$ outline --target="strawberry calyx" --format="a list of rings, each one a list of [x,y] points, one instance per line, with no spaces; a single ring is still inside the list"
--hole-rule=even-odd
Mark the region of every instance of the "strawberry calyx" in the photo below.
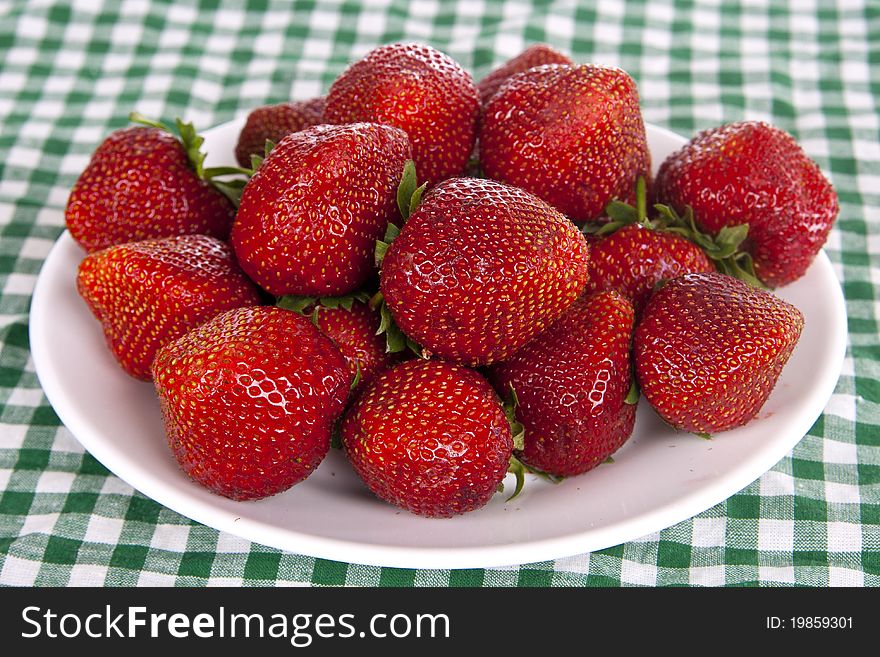
[[[673,208],[663,204],[653,204],[657,216],[653,219],[648,218],[646,186],[644,177],[639,176],[636,187],[636,207],[615,199],[606,206],[606,213],[611,220],[603,224],[588,224],[581,230],[585,233],[601,237],[610,234],[627,225],[638,224],[652,230],[679,235],[699,246],[714,263],[718,271],[742,280],[757,288],[767,289],[756,275],[751,254],[742,248],[748,236],[749,226],[745,224],[724,227],[715,235],[704,232],[697,226],[692,208],[687,206],[682,216]]]
[[[380,312],[380,325],[375,335],[385,335],[386,341],[386,353],[398,353],[408,349],[418,357],[424,359],[429,359],[432,354],[420,345],[404,334],[394,320],[381,292],[377,292],[369,301],[370,308]]]
[[[174,126],[152,119],[138,112],[134,111],[129,114],[129,120],[138,124],[162,130],[176,137],[183,147],[192,168],[200,179],[209,182],[230,199],[238,207],[242,190],[247,179],[220,180],[215,178],[233,175],[243,175],[249,178],[255,169],[251,170],[239,167],[228,166],[220,167],[204,167],[207,154],[203,149],[204,137],[199,134],[191,122],[185,122],[179,118],[175,119]]]
[[[502,405],[503,410],[511,431],[515,451],[521,451],[524,447],[525,428],[516,418],[516,410],[519,403],[514,387],[510,383],[508,394]],[[514,474],[516,479],[515,491],[507,498],[508,502],[518,496],[524,487],[525,473],[528,469],[516,456],[512,454],[508,466],[508,472]],[[499,492],[503,491],[504,486],[502,481],[499,485]]]
[[[421,201],[421,198],[428,184],[424,183],[419,187],[414,160],[410,159],[405,162],[399,186],[397,192],[397,203],[401,216],[404,221],[415,211]]]
[[[341,308],[350,311],[355,302],[367,303],[371,300],[369,294],[363,291],[358,291],[345,295],[330,297],[318,297],[287,295],[278,298],[275,305],[284,309],[293,311],[305,316],[311,316],[313,323],[317,324],[318,313],[322,309],[334,309]]]
[[[692,208],[688,205],[683,216],[679,215],[672,207],[656,203],[655,208],[660,215],[655,224],[658,230],[680,235],[701,247],[720,272],[737,278],[759,289],[767,289],[755,272],[753,260],[751,254],[741,248],[748,236],[749,226],[745,224],[722,227],[715,236],[702,232],[696,225]]]
[[[385,234],[382,240],[377,240],[376,243],[374,253],[375,262],[376,266],[380,266],[391,243],[400,234],[400,229],[393,223],[389,222],[387,225]]]
[[[410,159],[405,162],[397,192],[397,204],[402,220],[406,221],[419,205],[427,184],[418,185],[414,161]],[[383,240],[377,240],[374,253],[376,266],[380,266],[390,244],[400,234],[400,228],[394,223],[388,222]]]

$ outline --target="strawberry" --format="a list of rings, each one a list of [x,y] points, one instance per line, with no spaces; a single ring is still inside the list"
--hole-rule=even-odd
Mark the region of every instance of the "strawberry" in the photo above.
[[[168,442],[180,466],[192,479],[216,493],[238,500],[262,498],[280,493],[309,476],[329,451],[332,426],[343,410],[353,378],[340,351],[306,317],[271,305],[230,309],[161,348],[151,369],[161,408]]]
[[[637,208],[614,200],[607,209],[613,220],[600,226],[590,242],[591,257],[586,291],[616,290],[631,300],[639,317],[655,285],[661,281],[687,273],[712,271],[716,269],[706,252],[679,232],[667,232],[669,226],[661,220],[652,221],[647,218],[645,181],[641,177],[637,186]]]
[[[359,123],[339,126],[321,125],[287,135],[274,147],[244,187],[237,216],[232,230],[231,241],[242,268],[261,287],[274,295],[323,296],[344,295],[360,287],[375,271],[373,256],[375,241],[383,235],[389,222],[398,222],[396,195],[404,166],[411,156],[407,135],[396,127]]]
[[[631,381],[630,348],[634,319],[633,307],[626,298],[616,292],[601,292],[581,297],[553,324],[504,362],[492,366],[490,379],[500,395],[505,395],[512,389],[516,398],[516,418],[525,429],[524,448],[516,455],[526,466],[551,475],[563,477],[581,474],[604,462],[625,443],[633,431],[637,398],[630,397]]]
[[[485,106],[488,101],[509,78],[515,74],[540,65],[549,64],[562,64],[573,65],[572,59],[547,44],[539,43],[530,46],[520,53],[489,73],[477,85],[481,100],[481,105]]]
[[[473,178],[458,178],[446,180],[430,190],[403,226],[401,233],[389,246],[381,263],[380,289],[389,312],[404,334],[422,346],[425,352],[467,365],[481,365],[505,359],[556,319],[580,294],[587,279],[588,249],[583,235],[562,214],[530,193],[498,182]]]
[[[462,173],[474,146],[479,109],[479,96],[471,76],[449,56],[427,45],[412,43],[396,43],[378,47],[347,69],[330,87],[323,117],[324,122],[338,124],[364,121],[392,125],[404,130],[411,140],[414,160],[420,176],[430,185]]]
[[[235,206],[210,180],[214,171],[203,167],[205,155],[200,149],[203,139],[195,133],[192,124],[176,123],[180,138],[173,135],[170,128],[132,113],[132,120],[149,124],[120,129],[110,134],[95,151],[89,163],[76,182],[69,197],[65,212],[66,225],[75,241],[89,253],[111,245],[182,234],[206,234],[222,239],[227,239],[235,213]]]
[[[793,282],[803,275],[825,242],[839,211],[836,193],[819,168],[790,135],[778,128],[762,122],[744,121],[724,125],[698,133],[691,141],[666,159],[659,168],[656,184],[657,200],[672,206],[680,212],[691,207],[698,225],[704,230],[714,234],[725,228],[743,225],[748,227],[748,237],[743,246],[752,257],[756,274],[769,287],[778,287]]]
[[[353,468],[373,493],[382,499],[416,514],[431,517],[447,517],[475,510],[485,505],[501,484],[508,469],[514,445],[511,430],[499,399],[487,381],[475,371],[445,361],[413,359],[399,364],[379,376],[354,403],[344,416],[341,427],[343,445]]]
[[[203,322],[231,308],[259,304],[261,300],[257,289],[239,268],[228,245],[213,237],[202,235],[182,235],[117,245],[87,255],[79,265],[76,284],[78,291],[102,325],[108,346],[124,370],[133,377],[149,381],[151,363],[158,349]]]
[[[276,143],[287,134],[320,124],[325,102],[324,96],[304,101],[295,101],[257,107],[248,114],[246,122],[239,135],[235,151],[236,160],[243,167],[250,167],[252,155],[264,156],[266,140]]]
[[[669,281],[654,292],[635,331],[633,355],[638,382],[646,399],[664,420],[675,428],[697,433],[709,434],[744,425],[754,417],[765,403],[800,337],[804,318],[796,308],[772,294],[729,276],[717,272],[687,274]]]
[[[579,224],[600,219],[608,202],[615,198],[631,203],[637,177],[650,174],[650,158],[635,81],[621,69],[589,65],[546,64],[513,75],[486,104],[479,134],[481,166],[485,176],[520,187],[542,198]]]
[[[308,314],[320,331],[334,342],[345,358],[349,368],[356,381],[351,389],[354,396],[364,388],[379,374],[401,359],[401,353],[391,353],[387,348],[387,339],[379,333],[381,318],[379,311],[370,307],[366,295],[356,295],[343,298],[327,298],[318,300],[299,297],[283,297],[276,305]]]

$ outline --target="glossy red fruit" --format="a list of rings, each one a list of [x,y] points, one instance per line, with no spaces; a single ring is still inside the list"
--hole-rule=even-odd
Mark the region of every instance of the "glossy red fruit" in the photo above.
[[[633,307],[626,298],[615,292],[602,292],[580,297],[560,319],[507,360],[492,367],[490,378],[498,393],[507,396],[512,386],[517,400],[516,419],[524,426],[525,446],[516,456],[529,467],[556,476],[566,477],[584,473],[604,462],[630,438],[634,427],[636,403],[626,403],[631,384],[630,346],[634,321]]]
[[[402,358],[402,353],[389,353],[386,349],[386,338],[377,334],[380,326],[380,316],[378,311],[371,309],[367,303],[354,301],[349,310],[341,306],[334,308],[319,306],[315,318],[316,324],[320,331],[335,343],[344,356],[353,376],[360,376],[352,391],[355,396],[380,374]]]
[[[652,229],[634,222],[622,227],[609,235],[597,238],[590,243],[591,250],[589,276],[585,291],[616,290],[631,300],[638,316],[640,315],[656,284],[662,281],[688,273],[715,271],[715,266],[703,250],[692,242],[681,236]]]
[[[385,302],[400,329],[429,353],[466,365],[490,364],[508,357],[561,315],[578,296],[586,283],[589,253],[583,235],[563,215],[538,198],[522,190],[490,180],[461,178],[446,180],[431,190],[405,224],[399,236],[392,242],[382,262],[380,283]]]
[[[748,225],[748,239],[744,246],[751,253],[756,274],[767,286],[776,287],[793,282],[803,275],[825,242],[838,214],[838,200],[832,185],[794,139],[783,130],[762,122],[746,121],[728,124],[699,133],[687,144],[664,161],[658,173],[656,184],[657,199],[681,211],[690,206],[699,225],[708,232],[715,233],[727,226]]]
[[[241,167],[251,167],[251,155],[264,156],[266,140],[276,143],[286,135],[321,123],[325,100],[324,96],[302,101],[294,101],[257,107],[250,112],[240,133],[235,150],[236,159]]]
[[[479,96],[470,74],[447,55],[427,45],[414,43],[396,43],[378,47],[347,69],[331,86],[323,118],[325,122],[339,124],[363,121],[392,125],[404,130],[411,140],[413,157],[420,180],[430,185],[463,172],[474,146],[479,109]]]
[[[79,265],[76,284],[78,291],[102,325],[106,341],[116,359],[127,373],[136,378],[149,380],[152,361],[158,349],[203,322],[225,311],[242,306],[257,305],[261,302],[258,290],[239,268],[228,245],[213,237],[201,235],[183,235],[112,246],[89,255]]]
[[[343,444],[353,468],[373,493],[382,499],[416,514],[431,517],[448,517],[478,509],[487,503],[505,477],[513,449],[511,432],[500,402],[489,383],[475,371],[443,361],[415,359],[400,364],[382,374],[364,392],[346,413],[341,426]]]
[[[92,252],[116,244],[183,234],[206,234],[222,239],[227,239],[235,212],[233,204],[209,182],[200,178],[179,139],[161,128],[135,126],[115,131],[99,146],[72,189],[65,211],[66,225],[72,236],[83,249]]]
[[[772,294],[720,273],[693,273],[670,280],[653,294],[635,331],[633,352],[637,379],[644,397],[665,421],[676,428],[696,433],[714,433],[741,426],[753,419],[769,397],[800,336],[804,322],[802,314],[795,307]]]
[[[559,64],[550,64],[532,68],[510,78],[485,106],[479,136],[481,165],[485,176],[522,188],[542,198],[579,224],[602,218],[607,204],[614,198],[632,203],[637,177],[650,175],[650,159],[636,85],[632,78],[621,69],[588,65],[571,66]]]
[[[572,65],[573,61],[566,55],[547,44],[539,43],[530,46],[520,53],[489,73],[477,85],[483,107],[500,87],[513,75],[537,66],[547,64],[565,64]]]
[[[231,236],[231,241],[242,268],[261,287],[274,295],[325,296],[344,295],[360,287],[375,272],[374,253],[376,240],[383,236],[389,222],[400,223],[396,195],[404,165],[411,155],[407,134],[396,128],[374,124],[360,123],[340,126],[321,125],[288,135],[278,143],[245,186]]]
[[[308,477],[322,461],[330,447],[332,425],[344,409],[352,376],[341,353],[305,316],[271,306],[233,309],[212,319],[162,348],[154,361],[152,372],[162,411],[168,442],[180,466],[192,479],[220,495],[240,500],[261,498],[280,493]]]

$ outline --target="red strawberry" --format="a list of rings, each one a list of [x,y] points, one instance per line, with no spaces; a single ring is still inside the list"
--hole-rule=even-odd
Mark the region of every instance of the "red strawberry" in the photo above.
[[[634,319],[633,306],[617,292],[601,292],[579,298],[557,322],[536,337],[505,362],[492,367],[490,379],[499,393],[506,396],[512,386],[517,401],[516,418],[525,429],[525,446],[516,456],[527,466],[555,476],[571,476],[583,473],[602,463],[626,442],[634,428],[636,400],[628,399],[631,383],[630,348]]]
[[[249,113],[245,125],[240,132],[235,151],[236,160],[243,167],[251,167],[251,155],[264,156],[266,140],[276,143],[287,134],[320,124],[325,102],[324,96],[304,101],[296,101],[258,107]]]
[[[341,428],[343,445],[356,472],[377,497],[414,513],[430,517],[448,517],[478,509],[487,503],[505,477],[513,450],[511,431],[499,400],[488,382],[475,371],[443,361],[414,359],[400,364],[380,375],[345,414]]]
[[[309,476],[321,462],[330,448],[331,427],[343,411],[352,378],[341,352],[305,316],[268,305],[233,309],[218,316],[160,349],[153,364],[152,372],[163,415],[168,442],[183,470],[195,481],[221,495],[235,499],[256,499],[280,493]]]
[[[236,210],[228,198],[209,182],[210,172],[202,168],[204,154],[200,152],[202,140],[190,124],[177,123],[181,138],[174,137],[166,127],[138,126],[116,130],[99,146],[71,191],[65,213],[66,225],[72,236],[86,251],[91,252],[116,244],[183,234],[206,234],[226,240]],[[141,120],[136,114],[134,120]]]
[[[488,177],[521,187],[555,206],[578,224],[599,219],[609,201],[615,198],[632,202],[637,177],[650,174],[650,159],[635,81],[621,69],[589,65],[569,66],[558,63],[531,68],[510,78],[485,106],[479,136],[482,171]]]
[[[677,232],[667,232],[668,226],[660,220],[650,221],[646,214],[644,179],[640,179],[637,188],[637,208],[618,202],[612,202],[608,208],[612,221],[603,225],[589,242],[591,253],[587,291],[616,290],[631,300],[639,317],[656,283],[687,273],[716,271],[712,261],[702,248]]]
[[[566,55],[546,44],[539,43],[531,45],[519,54],[492,71],[477,84],[477,86],[483,107],[488,101],[509,78],[515,74],[540,65],[549,64],[573,64],[572,60]]]
[[[132,376],[149,381],[151,363],[158,349],[203,322],[229,309],[261,303],[257,289],[239,268],[228,245],[213,237],[201,235],[183,235],[112,246],[87,256],[78,267],[77,289],[102,325],[108,345],[121,366]]]
[[[378,47],[347,69],[331,86],[323,118],[325,122],[337,124],[365,121],[397,126],[408,134],[412,144],[413,156],[419,176],[430,184],[462,173],[474,146],[479,108],[478,93],[470,75],[448,56],[429,46],[415,43],[398,43]]]
[[[748,121],[729,124],[701,132],[663,163],[657,175],[656,193],[659,200],[681,211],[690,206],[700,227],[713,234],[727,227],[748,225],[748,238],[743,244],[754,260],[755,273],[767,286],[776,287],[793,282],[803,275],[825,242],[839,210],[836,193],[821,171],[789,134],[766,123]]]
[[[588,249],[582,234],[564,216],[538,198],[522,190],[493,181],[473,178],[458,178],[445,181],[430,190],[386,252],[381,267],[381,293],[400,330],[430,353],[468,365],[486,364],[505,359],[560,316],[578,296],[587,281]]]
[[[386,338],[379,333],[381,319],[379,311],[370,307],[366,298],[350,297],[315,300],[310,298],[294,297],[284,297],[278,302],[278,306],[302,312],[311,317],[320,331],[334,342],[345,358],[351,372],[357,381],[352,388],[353,396],[363,389],[379,374],[401,359],[401,352],[393,353],[388,351]]]
[[[375,240],[383,236],[389,222],[399,222],[396,195],[404,166],[411,153],[406,133],[396,128],[374,124],[362,123],[336,126],[322,125],[287,135],[272,150],[245,186],[230,239],[242,268],[259,285],[274,295],[327,296],[344,295],[358,288],[375,272],[374,257]]]
[[[756,415],[768,398],[802,331],[804,317],[796,308],[770,293],[721,273],[692,273],[673,279],[654,292],[635,331],[634,358],[637,379],[645,398],[664,420],[676,428],[696,433],[715,433],[746,424]]]

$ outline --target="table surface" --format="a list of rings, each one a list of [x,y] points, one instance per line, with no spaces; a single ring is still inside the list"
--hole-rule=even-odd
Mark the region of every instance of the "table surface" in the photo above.
[[[486,0],[339,2],[157,2],[130,0],[120,3],[7,0],[0,3],[0,314],[0,585],[46,586],[243,585],[661,586],[666,585],[877,586],[880,582],[880,344],[878,337],[880,254],[880,5],[851,0],[744,3],[738,10],[719,0],[579,3],[573,0],[531,2]],[[764,476],[724,502],[678,525],[613,548],[552,561],[473,570],[412,570],[348,564],[276,550],[205,527],[155,503],[114,476],[82,448],[53,412],[37,381],[28,344],[29,305],[40,267],[64,227],[63,210],[70,188],[98,143],[136,108],[148,116],[190,118],[201,128],[224,122],[262,104],[323,94],[345,66],[378,44],[401,40],[424,40],[454,57],[478,79],[532,42],[548,42],[580,61],[621,66],[638,81],[645,120],[684,134],[737,119],[768,120],[793,134],[831,179],[841,199],[840,217],[825,247],[845,292],[850,334],[842,376],[823,414],[798,445]]]

